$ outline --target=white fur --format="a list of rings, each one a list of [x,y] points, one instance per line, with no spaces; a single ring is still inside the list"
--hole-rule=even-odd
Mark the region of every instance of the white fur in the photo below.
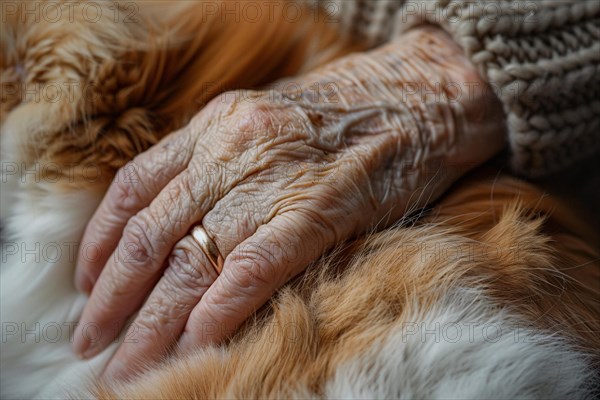
[[[381,343],[373,345],[371,350],[338,369],[336,375],[326,388],[327,397],[332,399],[347,398],[370,399],[376,398],[429,399],[511,399],[568,398],[573,399],[590,398],[594,395],[593,376],[584,356],[568,346],[561,338],[534,331],[472,290],[463,290],[444,299],[429,310],[416,309]]]
[[[99,202],[98,195],[82,191],[73,193],[61,192],[55,183],[44,181],[43,177],[32,172],[37,166],[23,167],[19,161],[19,149],[13,136],[17,131],[8,128],[5,123],[2,135],[2,158],[3,168],[0,183],[3,204],[2,209],[3,240],[2,244],[0,276],[0,318],[2,325],[0,360],[0,398],[44,398],[63,397],[63,387],[80,387],[94,367],[96,371],[105,363],[112,349],[89,361],[80,361],[70,349],[71,335],[85,303],[85,297],[74,289],[73,278],[77,247],[85,225]],[[17,174],[13,173],[14,169],[5,170],[8,165],[17,165]]]
[[[50,197],[40,198],[33,205],[20,195],[13,217],[8,219],[7,232],[15,232],[15,226],[21,227],[18,235],[8,236],[3,244],[0,290],[2,330],[2,350],[0,359],[1,389],[2,398],[54,397],[58,394],[56,385],[68,385],[72,382],[81,382],[83,375],[87,375],[89,366],[101,364],[106,354],[87,362],[79,360],[70,349],[71,335],[85,303],[85,297],[77,292],[73,285],[73,270],[76,254],[74,244],[79,241],[81,233],[81,221],[87,221],[90,210],[96,202],[85,193],[60,196],[54,194]]]

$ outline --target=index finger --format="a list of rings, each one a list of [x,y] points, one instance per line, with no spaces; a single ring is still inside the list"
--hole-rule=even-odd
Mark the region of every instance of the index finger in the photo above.
[[[187,167],[192,155],[192,146],[188,143],[193,135],[186,135],[179,131],[168,136],[144,153],[139,155],[120,169],[86,228],[80,245],[75,275],[75,285],[79,291],[90,293],[104,266],[115,249],[122,234],[124,228],[131,217],[147,206],[166,185],[170,181]]]

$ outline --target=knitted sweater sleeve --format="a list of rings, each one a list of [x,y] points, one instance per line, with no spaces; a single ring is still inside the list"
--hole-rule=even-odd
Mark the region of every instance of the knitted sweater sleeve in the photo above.
[[[531,177],[538,177],[562,168],[581,158],[588,156],[600,150],[600,0],[338,0],[312,0],[326,5],[330,13],[334,12],[340,25],[345,33],[377,45],[390,39],[395,35],[420,23],[436,24],[451,34],[488,81],[502,102],[507,116],[508,140],[511,156],[511,165],[516,172]]]

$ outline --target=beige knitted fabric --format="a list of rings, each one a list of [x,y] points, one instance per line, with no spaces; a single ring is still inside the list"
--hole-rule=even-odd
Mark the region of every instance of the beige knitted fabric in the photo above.
[[[441,26],[451,34],[490,83],[503,103],[507,118],[512,167],[517,172],[530,177],[538,177],[559,169],[577,160],[600,150],[600,0],[383,0],[316,0],[330,12],[336,11],[340,25],[347,34],[367,40],[374,45],[384,42],[394,35],[419,23],[427,22]]]

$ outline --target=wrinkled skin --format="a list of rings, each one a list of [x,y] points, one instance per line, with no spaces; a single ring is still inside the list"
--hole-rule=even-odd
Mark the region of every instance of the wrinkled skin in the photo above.
[[[176,343],[183,349],[224,340],[280,287],[338,242],[390,223],[435,199],[463,173],[497,153],[504,145],[503,117],[500,105],[459,48],[442,32],[433,28],[419,28],[372,52],[350,55],[306,76],[295,78],[285,94],[280,88],[253,92],[229,92],[213,100],[187,127],[170,135],[152,149],[140,155],[118,175],[87,228],[81,248],[95,242],[102,251],[94,255],[80,254],[75,282],[82,291],[93,290],[75,335],[74,351],[87,358],[105,348],[135,312],[139,312],[104,375],[121,377],[131,373],[143,362],[158,360]],[[191,227],[201,222],[226,259],[222,273],[219,277],[188,234]],[[80,327],[93,323],[105,333],[99,341],[89,342]],[[133,170],[137,179],[117,179]]]

